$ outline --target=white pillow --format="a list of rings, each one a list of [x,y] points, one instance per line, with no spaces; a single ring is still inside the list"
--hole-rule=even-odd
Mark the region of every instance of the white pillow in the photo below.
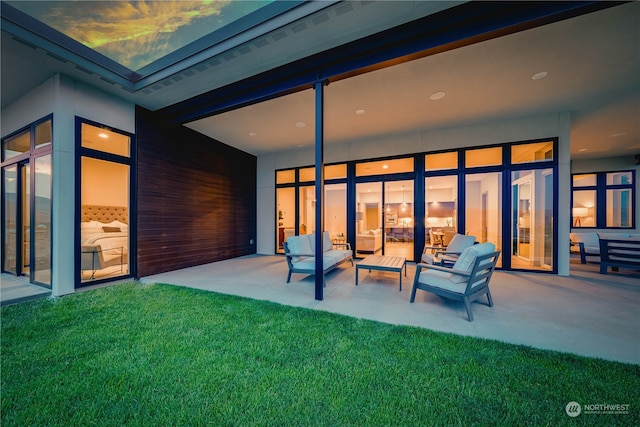
[[[326,232],[323,232],[323,251],[325,252],[331,250],[333,247],[333,245],[329,232],[324,231]]]
[[[458,270],[466,272],[470,272],[471,269],[476,258],[477,254],[474,247],[469,247],[464,249],[461,254],[458,258],[453,267],[454,270]]]
[[[462,252],[466,248],[472,245],[475,241],[475,236],[458,234],[455,234],[446,249],[451,252]]]
[[[102,224],[96,221],[84,221],[86,222],[81,222],[81,229],[83,230],[91,228],[98,228],[102,226]]]
[[[117,227],[121,229],[122,230],[126,230],[128,227],[128,225],[119,221],[116,220],[104,225],[112,227]]]
[[[466,248],[459,257],[453,267],[454,270],[461,270],[470,273],[477,257],[495,252],[495,244],[488,242]],[[453,274],[451,279],[453,282],[460,283],[465,281],[468,279],[463,276]]]
[[[291,236],[286,240],[289,250],[293,254],[311,254],[312,252],[309,242],[309,238],[305,235],[300,236]]]

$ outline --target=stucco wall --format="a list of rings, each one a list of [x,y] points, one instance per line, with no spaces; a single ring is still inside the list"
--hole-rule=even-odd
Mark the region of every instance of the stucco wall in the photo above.
[[[2,129],[2,137],[53,113],[53,173],[52,264],[52,295],[62,295],[74,292],[74,281],[75,271],[73,261],[75,189],[76,185],[74,173],[75,116],[94,121],[111,127],[133,133],[135,129],[134,105],[128,102],[61,75],[55,75],[1,111]]]

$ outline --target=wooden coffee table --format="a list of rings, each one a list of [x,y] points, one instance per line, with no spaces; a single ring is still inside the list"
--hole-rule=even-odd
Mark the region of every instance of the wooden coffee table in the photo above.
[[[406,258],[402,257],[376,255],[372,255],[365,258],[356,264],[356,276],[355,285],[358,286],[358,273],[359,269],[375,270],[381,271],[398,272],[400,277],[399,290],[402,291],[402,270],[404,267],[404,273],[406,277]]]

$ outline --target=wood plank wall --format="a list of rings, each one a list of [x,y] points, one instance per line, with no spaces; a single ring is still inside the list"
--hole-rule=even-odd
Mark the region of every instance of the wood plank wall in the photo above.
[[[154,274],[256,253],[256,157],[207,137],[183,126],[168,126],[159,115],[138,106],[136,113],[137,164],[137,278]]]

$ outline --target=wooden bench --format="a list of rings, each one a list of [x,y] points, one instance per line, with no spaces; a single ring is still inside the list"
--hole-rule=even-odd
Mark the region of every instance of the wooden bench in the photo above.
[[[609,266],[614,272],[619,268],[628,268],[640,270],[640,239],[623,239],[617,240],[600,238],[600,274],[607,274]]]

